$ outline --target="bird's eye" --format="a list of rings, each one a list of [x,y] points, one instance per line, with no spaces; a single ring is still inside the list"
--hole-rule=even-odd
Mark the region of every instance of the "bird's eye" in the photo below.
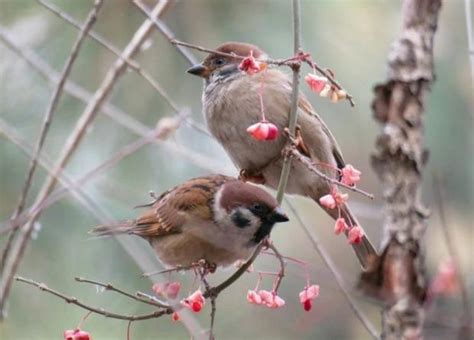
[[[221,65],[225,64],[225,59],[223,58],[218,58],[214,60],[214,64],[217,66],[223,66]]]
[[[255,203],[252,207],[252,209],[254,212],[258,212],[260,213],[265,211],[265,206],[259,203]]]

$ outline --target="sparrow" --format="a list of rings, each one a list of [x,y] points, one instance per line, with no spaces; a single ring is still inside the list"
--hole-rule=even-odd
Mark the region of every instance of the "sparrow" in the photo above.
[[[191,266],[203,260],[212,267],[228,266],[240,260],[245,260],[249,258],[258,244],[269,235],[275,223],[288,221],[288,218],[279,206],[278,202],[267,192],[257,186],[223,175],[210,175],[189,180],[163,193],[151,203],[141,206],[147,209],[138,219],[121,221],[110,225],[100,225],[91,230],[91,234],[98,236],[117,234],[127,234],[140,236],[148,241],[164,265],[171,268]]]
[[[203,62],[188,69],[188,73],[204,78],[202,101],[203,111],[209,131],[223,147],[234,163],[241,171],[243,178],[264,184],[274,189],[278,186],[284,158],[281,154],[289,139],[283,134],[270,141],[257,141],[248,135],[247,128],[261,119],[261,113],[259,91],[263,89],[262,96],[266,119],[277,126],[280,132],[288,127],[292,86],[292,81],[290,75],[271,65],[261,72],[250,75],[238,69],[242,58],[210,53]],[[333,178],[338,177],[333,169],[342,169],[345,165],[341,151],[332,133],[302,93],[298,101],[298,129],[302,152],[325,174]],[[291,166],[290,175],[286,189],[286,193],[309,197],[319,204],[334,220],[339,217],[338,209],[329,209],[321,206],[319,199],[332,191],[332,185],[312,172],[304,164],[294,161]],[[237,42],[227,42],[218,47],[216,51],[237,56],[246,57],[252,54],[258,60],[266,60],[268,55],[255,45]],[[376,252],[366,235],[360,243],[352,245],[361,264],[364,268]],[[346,224],[360,226],[354,215],[346,204],[341,207]]]

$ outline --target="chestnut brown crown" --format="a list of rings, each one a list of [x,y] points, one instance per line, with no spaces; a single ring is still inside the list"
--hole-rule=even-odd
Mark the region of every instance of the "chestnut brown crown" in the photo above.
[[[241,59],[229,56],[225,56],[211,52],[203,61],[202,63],[193,66],[187,70],[188,73],[207,79],[212,74],[217,71],[225,69],[235,69],[241,63]],[[259,47],[251,44],[238,42],[227,42],[216,48],[216,51],[243,57],[248,56],[252,51],[254,58],[260,58],[266,55]]]

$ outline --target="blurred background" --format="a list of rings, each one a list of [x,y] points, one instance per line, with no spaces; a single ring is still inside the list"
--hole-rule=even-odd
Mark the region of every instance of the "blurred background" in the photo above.
[[[337,138],[347,161],[363,171],[361,187],[381,198],[379,182],[371,168],[369,159],[379,127],[372,119],[371,103],[373,85],[385,80],[387,55],[401,25],[401,2],[368,0],[338,1],[302,0],[303,46],[321,66],[330,67],[356,100],[356,108],[350,108],[347,102],[335,104],[311,94],[306,87],[301,86]],[[446,212],[450,231],[460,254],[469,291],[473,293],[473,197],[474,187],[473,90],[468,50],[464,2],[460,0],[444,1],[435,42],[436,79],[427,103],[426,144],[431,154],[424,176],[424,201],[432,210],[425,239],[428,273],[433,278],[440,262],[448,257],[433,193],[433,172],[444,178]],[[250,305],[245,298],[248,289],[254,289],[257,274],[246,274],[219,297],[215,332],[219,339],[328,339],[366,339],[369,335],[350,309],[329,271],[294,220],[290,223],[276,227],[271,237],[282,254],[308,261],[312,282],[321,285],[321,294],[310,313],[304,312],[297,298],[305,283],[302,269],[290,263],[279,294],[288,302],[284,309],[271,310]],[[151,281],[141,277],[141,269],[114,239],[90,239],[86,232],[98,222],[92,214],[69,195],[45,211],[39,221],[41,228],[29,246],[19,270],[20,275],[39,281],[91,304],[126,314],[139,314],[151,310],[146,306],[74,281],[75,275],[113,283],[132,292],[139,290],[150,292]],[[236,170],[219,145],[207,136],[184,124],[169,140],[183,150],[188,150],[209,160],[196,164],[191,158],[155,142],[145,146],[81,187],[114,219],[135,217],[134,205],[149,202],[148,191],[160,192],[190,178],[215,172],[237,175]],[[251,42],[260,46],[276,59],[292,55],[291,2],[282,0],[175,0],[162,17],[179,39],[211,48],[230,40]],[[34,145],[54,87],[34,68],[4,43],[0,42],[0,116],[27,144]],[[28,0],[0,0],[0,26],[16,44],[59,73],[79,32],[36,2]],[[7,318],[0,324],[0,339],[61,339],[64,330],[74,328],[85,312],[35,288],[14,282]],[[200,80],[185,73],[190,64],[155,29],[136,58],[142,68],[151,74],[180,107],[189,109],[192,119],[203,124],[200,101],[202,84]],[[361,307],[376,326],[380,327],[380,306],[359,296],[355,288],[360,268],[344,238],[332,235],[333,222],[309,200],[292,198],[304,220],[329,251]],[[117,151],[141,137],[100,112],[65,171],[76,180],[109,158]],[[151,129],[160,118],[173,116],[174,112],[151,86],[131,70],[117,82],[108,101]],[[7,221],[15,209],[26,175],[29,157],[0,132],[0,222]],[[106,1],[93,28],[121,51],[145,18],[131,2],[124,0]],[[97,89],[108,69],[117,58],[93,40],[86,39],[69,79],[92,93]],[[55,160],[86,104],[64,92],[60,100],[42,155]],[[435,300],[427,314],[427,338],[441,339],[456,333],[440,324],[456,325],[462,313],[460,297],[456,295]],[[182,325],[165,318],[133,323],[131,339],[185,339],[188,333]],[[381,199],[370,201],[352,193],[351,200],[371,239],[377,244],[381,242],[383,214]],[[126,339],[126,322],[91,315],[84,327],[97,339]],[[94,1],[49,1],[82,23]],[[274,258],[262,254],[256,264],[257,269],[275,271],[278,267]],[[40,167],[36,173],[28,205],[32,203],[47,173]],[[127,237],[125,242],[133,242],[150,258],[154,258],[145,242]],[[210,308],[196,316],[203,327],[208,327]],[[174,278],[184,281],[184,289],[191,286],[192,276],[177,274]],[[218,283],[232,272],[228,270],[215,275],[213,282]],[[199,61],[205,55],[191,50]],[[272,288],[269,280],[263,283],[266,289]],[[155,1],[145,1],[150,8]]]

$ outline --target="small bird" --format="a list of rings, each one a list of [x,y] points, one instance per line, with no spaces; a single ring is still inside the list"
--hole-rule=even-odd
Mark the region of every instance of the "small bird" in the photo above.
[[[261,112],[259,91],[263,90],[262,95],[266,119],[277,126],[280,131],[288,127],[292,87],[291,77],[277,67],[268,66],[264,71],[250,75],[238,69],[243,58],[210,53],[203,62],[188,69],[188,73],[204,78],[204,86],[202,98],[203,111],[207,125],[211,133],[224,148],[245,179],[265,184],[274,189],[278,186],[283,162],[282,150],[287,143],[287,137],[281,133],[276,139],[262,142],[251,138],[247,132],[247,128],[261,120]],[[320,170],[328,176],[335,178],[334,168],[343,169],[345,163],[338,145],[333,135],[302,93],[300,94],[298,104],[298,125],[302,149],[314,164],[321,165]],[[339,217],[338,209],[329,209],[320,205],[319,198],[331,192],[332,186],[325,180],[310,171],[305,165],[295,161],[292,165],[286,192],[310,197],[335,219]],[[247,43],[227,42],[215,49],[219,52],[245,57],[252,55],[259,60],[269,58],[259,47]],[[377,253],[365,235],[361,242],[353,247],[362,266],[366,267],[369,258]],[[347,225],[360,225],[345,203],[341,208]]]
[[[138,219],[121,221],[111,225],[101,225],[94,228],[90,233],[99,236],[117,234],[126,234],[137,235],[148,240],[161,261],[168,267],[190,266],[203,260],[212,267],[230,265],[239,260],[245,260],[249,258],[258,244],[269,235],[275,223],[288,221],[288,218],[271,195],[257,186],[243,182],[235,178],[221,175],[211,175],[189,180],[165,192],[152,203],[142,206],[148,208]]]

